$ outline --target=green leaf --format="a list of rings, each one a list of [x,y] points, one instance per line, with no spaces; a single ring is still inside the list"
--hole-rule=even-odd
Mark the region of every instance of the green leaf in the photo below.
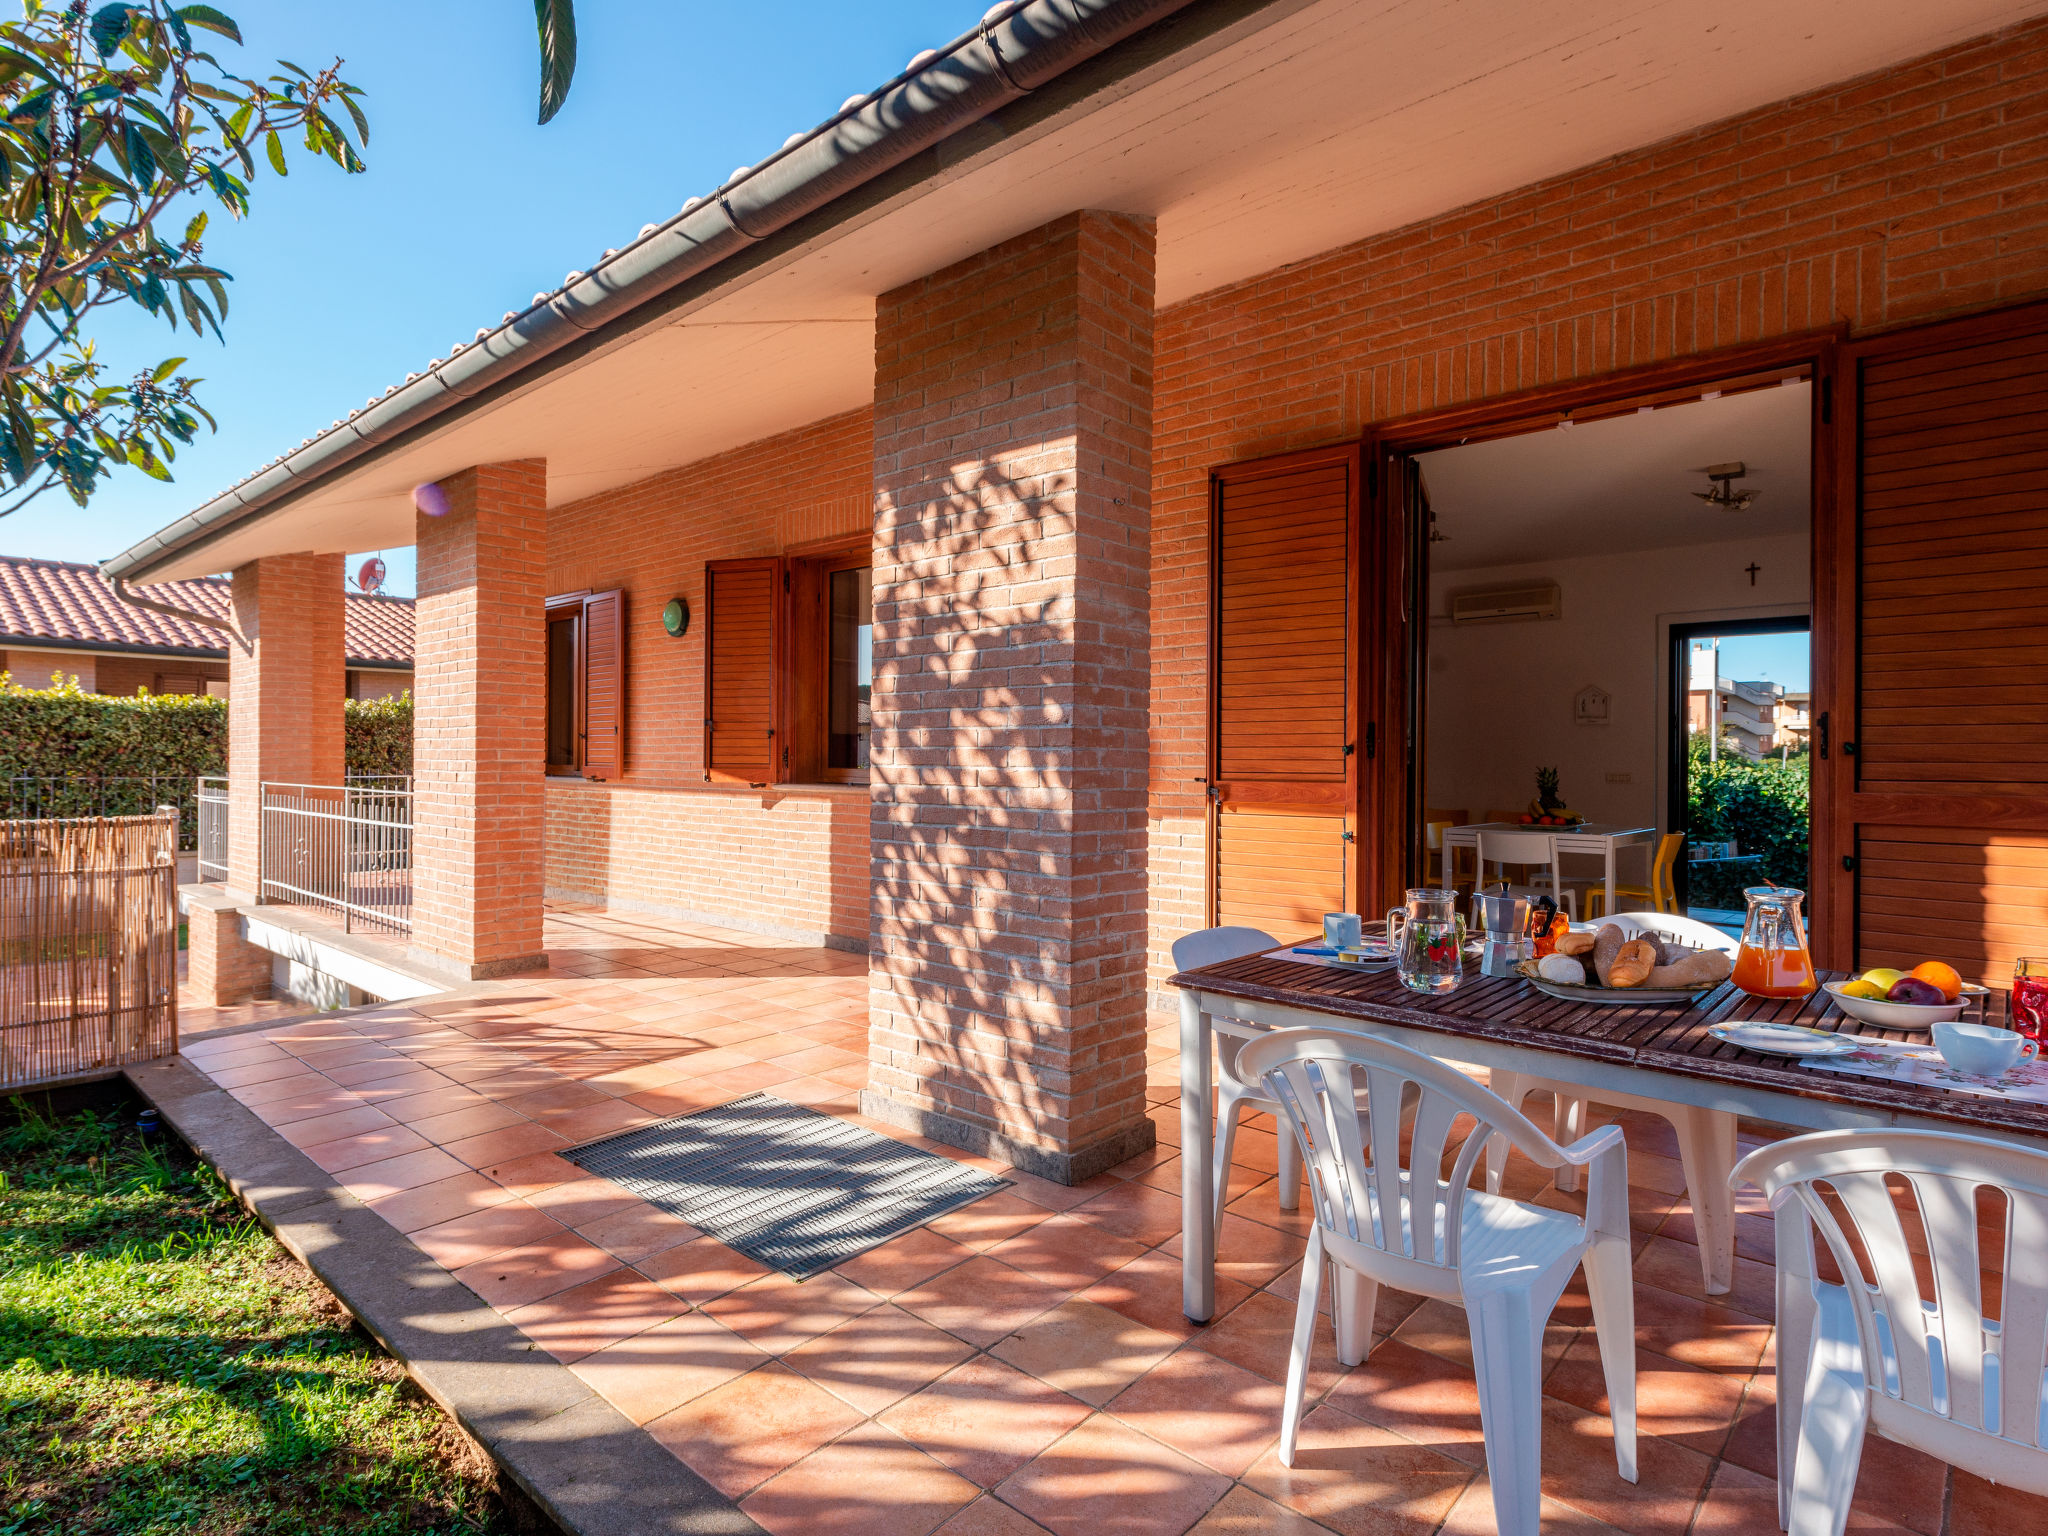
[[[281,177],[288,175],[288,167],[282,141],[278,133],[273,130],[266,135],[266,150],[271,167]]]
[[[188,245],[195,244],[202,239],[209,223],[209,215],[202,209],[188,222],[184,235],[184,242]]]
[[[123,2],[104,6],[93,16],[90,26],[90,38],[103,59],[118,49],[127,36],[138,7]]]
[[[238,44],[244,41],[234,20],[212,7],[200,3],[177,8],[175,14],[179,19],[190,26],[199,27],[226,37]]]
[[[358,141],[362,147],[367,148],[370,136],[369,124],[366,116],[355,100],[355,93],[351,90],[341,93],[341,102],[350,115],[356,129]]]
[[[566,100],[576,67],[577,47],[573,0],[534,0],[542,71],[538,122],[544,125],[556,115]]]
[[[153,190],[157,179],[156,159],[138,126],[132,123],[127,126],[125,137],[127,157],[132,175],[140,188],[145,194]]]
[[[152,382],[160,384],[164,382],[176,373],[177,369],[188,360],[183,357],[173,357],[161,362],[152,373]]]

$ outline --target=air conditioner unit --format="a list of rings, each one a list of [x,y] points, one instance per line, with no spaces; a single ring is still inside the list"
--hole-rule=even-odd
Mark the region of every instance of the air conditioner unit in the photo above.
[[[1456,624],[1535,620],[1557,620],[1560,616],[1560,586],[1553,582],[1455,594],[1450,599],[1452,622]]]

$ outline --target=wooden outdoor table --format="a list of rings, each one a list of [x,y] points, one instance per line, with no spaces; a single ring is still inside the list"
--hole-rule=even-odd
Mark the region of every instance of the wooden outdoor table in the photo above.
[[[1562,1002],[1519,979],[1484,978],[1469,963],[1462,984],[1448,995],[1426,996],[1403,988],[1392,968],[1356,971],[1302,963],[1269,953],[1180,973],[1170,980],[1181,992],[1181,1160],[1183,1168],[1184,1309],[1190,1320],[1206,1321],[1214,1310],[1212,1016],[1233,1018],[1271,1027],[1346,1030],[1388,1039],[1442,1059],[1583,1085],[1596,1101],[1602,1088],[1710,1108],[1805,1130],[1892,1126],[1975,1131],[2048,1146],[2048,1107],[1819,1070],[1796,1060],[1767,1057],[1724,1044],[1707,1033],[1708,1025],[1761,1019],[1887,1039],[1927,1039],[1873,1029],[1830,1009],[1826,992],[1783,1002],[1752,998],[1725,983],[1690,1006],[1623,1006]]]

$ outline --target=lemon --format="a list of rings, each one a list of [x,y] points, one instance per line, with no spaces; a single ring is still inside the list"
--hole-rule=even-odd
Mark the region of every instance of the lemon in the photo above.
[[[1884,968],[1877,968],[1865,972],[1859,979],[1862,983],[1868,983],[1878,988],[1877,996],[1882,997],[1906,974],[1898,969]]]
[[[1862,999],[1882,1000],[1886,997],[1888,989],[1868,978],[1863,978],[1843,984],[1838,990],[1839,995]]]

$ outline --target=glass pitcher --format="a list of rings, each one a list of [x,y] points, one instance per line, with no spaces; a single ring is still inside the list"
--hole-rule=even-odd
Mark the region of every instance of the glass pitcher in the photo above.
[[[1792,998],[1808,996],[1817,985],[1801,914],[1804,892],[1785,886],[1758,886],[1744,890],[1747,906],[1744,927],[1732,977],[1735,986],[1752,996],[1772,998]]]
[[[1389,910],[1386,921],[1387,937],[1401,982],[1414,991],[1433,994],[1446,993],[1458,986],[1462,970],[1463,923],[1457,911],[1458,895],[1453,891],[1437,889],[1412,889],[1406,892],[1405,906]]]

